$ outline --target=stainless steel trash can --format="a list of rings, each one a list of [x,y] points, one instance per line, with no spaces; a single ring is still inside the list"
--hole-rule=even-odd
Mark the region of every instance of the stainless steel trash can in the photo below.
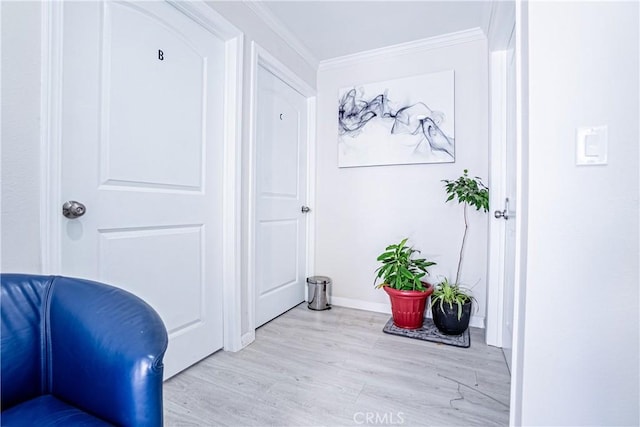
[[[330,278],[325,276],[313,276],[307,278],[308,292],[308,308],[314,310],[326,310],[331,308],[331,307],[328,301],[328,288],[332,283]]]

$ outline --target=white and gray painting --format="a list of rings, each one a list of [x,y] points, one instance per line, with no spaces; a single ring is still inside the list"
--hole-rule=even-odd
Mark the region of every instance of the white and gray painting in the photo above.
[[[339,167],[346,167],[403,164],[453,162],[455,158],[454,119],[454,71],[446,71],[388,81],[344,88],[339,93],[338,125],[339,145]]]

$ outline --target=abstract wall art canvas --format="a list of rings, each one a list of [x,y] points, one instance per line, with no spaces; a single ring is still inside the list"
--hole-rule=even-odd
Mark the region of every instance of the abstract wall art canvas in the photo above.
[[[338,123],[339,167],[351,167],[364,166],[455,162],[454,111],[454,71],[452,70],[344,88],[339,91]]]

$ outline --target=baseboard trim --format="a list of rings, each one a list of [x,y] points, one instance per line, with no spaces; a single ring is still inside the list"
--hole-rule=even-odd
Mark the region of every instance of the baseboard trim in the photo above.
[[[355,299],[346,298],[340,297],[331,297],[331,304],[337,306],[348,308],[358,309],[368,311],[378,312],[380,313],[391,314],[391,308],[389,303],[379,303],[371,302]]]
[[[389,303],[378,303],[349,298],[337,297],[331,297],[331,304],[336,306],[363,310],[387,314],[391,314],[391,308]],[[473,316],[472,314],[470,321],[470,326],[478,328],[485,329],[485,317],[481,316]],[[431,318],[431,314],[428,309],[425,317]]]
[[[484,317],[478,316],[471,316],[470,322],[470,326],[473,327],[484,329],[486,329],[486,322]]]
[[[252,331],[242,335],[241,340],[241,349],[246,347],[252,343],[255,339],[255,331]]]

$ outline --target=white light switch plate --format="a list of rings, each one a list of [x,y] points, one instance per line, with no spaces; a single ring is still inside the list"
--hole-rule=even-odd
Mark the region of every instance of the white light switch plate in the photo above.
[[[583,127],[577,128],[576,137],[576,165],[602,165],[607,164],[608,138],[608,127],[604,124],[603,126],[587,127]]]

